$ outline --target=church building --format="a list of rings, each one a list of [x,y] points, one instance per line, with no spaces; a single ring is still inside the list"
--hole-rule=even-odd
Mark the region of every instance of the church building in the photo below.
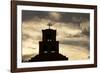
[[[59,41],[56,41],[56,30],[50,28],[51,25],[52,27],[52,24],[50,23],[48,24],[49,28],[48,29],[42,30],[42,41],[39,41],[39,54],[32,58],[31,57],[31,61],[30,59],[29,62],[38,61],[53,61],[64,60],[68,60],[68,57],[64,56],[63,55],[59,53]]]

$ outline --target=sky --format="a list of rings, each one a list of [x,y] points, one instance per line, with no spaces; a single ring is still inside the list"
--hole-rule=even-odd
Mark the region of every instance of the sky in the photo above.
[[[23,60],[27,60],[36,55],[39,54],[39,41],[42,41],[42,30],[44,29],[48,29],[47,23],[52,23],[51,29],[55,29],[57,31],[57,35],[56,38],[58,42],[59,40],[59,53],[60,53],[65,56],[69,58],[69,60],[81,60],[88,59],[89,55],[89,19],[90,21],[89,16],[91,16],[87,13],[76,13],[60,12],[56,12],[40,11],[35,11],[23,10],[22,13],[22,56]]]

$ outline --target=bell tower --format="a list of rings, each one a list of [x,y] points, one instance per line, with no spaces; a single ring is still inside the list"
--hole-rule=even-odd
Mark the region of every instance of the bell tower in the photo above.
[[[59,53],[59,41],[56,41],[56,30],[50,29],[50,25],[51,26],[53,25],[50,23],[48,24],[49,28],[49,29],[42,30],[42,41],[39,42],[39,54],[46,54],[55,53]]]

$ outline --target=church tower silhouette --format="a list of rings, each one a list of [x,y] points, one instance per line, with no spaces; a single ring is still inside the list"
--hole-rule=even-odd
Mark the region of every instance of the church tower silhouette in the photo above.
[[[50,61],[63,60],[68,60],[68,57],[64,56],[59,53],[59,41],[56,41],[56,30],[51,29],[51,28],[49,27],[53,25],[50,23],[48,23],[49,28],[44,30],[42,30],[42,41],[39,41],[39,55],[34,56],[36,57],[30,58],[32,59],[28,61],[30,62],[37,61]]]

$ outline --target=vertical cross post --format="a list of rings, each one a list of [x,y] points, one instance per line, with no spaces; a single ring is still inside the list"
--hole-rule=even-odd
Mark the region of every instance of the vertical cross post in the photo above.
[[[52,27],[52,24],[50,23],[46,24],[49,26],[49,30],[51,25]]]

